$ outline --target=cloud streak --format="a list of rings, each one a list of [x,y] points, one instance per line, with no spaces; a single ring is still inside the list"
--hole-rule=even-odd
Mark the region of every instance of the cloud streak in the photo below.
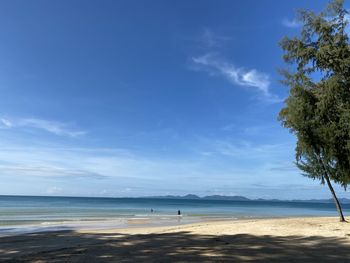
[[[46,177],[72,177],[76,178],[87,177],[97,179],[102,179],[106,177],[100,174],[93,172],[86,171],[78,169],[71,169],[62,167],[52,166],[48,165],[38,166],[27,164],[24,165],[19,163],[14,163],[12,164],[0,165],[0,169],[2,172],[2,174],[11,175],[35,176]]]
[[[293,176],[298,176],[298,182],[303,179],[297,171],[276,169],[289,164],[292,159],[287,149],[292,149],[292,145],[272,144],[254,144],[250,142],[231,140],[214,140],[210,138],[197,138],[189,156],[151,156],[145,152],[141,152],[115,148],[90,148],[27,146],[20,146],[4,141],[0,142],[0,167],[2,179],[2,191],[11,194],[13,182],[18,181],[18,187],[22,187],[24,193],[33,193],[53,187],[60,187],[59,194],[70,195],[96,195],[137,196],[144,195],[200,193],[222,187],[233,188],[239,184],[242,188],[237,194],[261,197],[264,189],[254,193],[244,190],[252,184],[267,181],[272,183],[282,181],[289,183],[295,182]],[[121,189],[132,188],[130,193],[121,192]],[[53,189],[46,194],[55,194],[57,189]],[[185,185],[181,182],[186,181]]]
[[[220,75],[226,78],[232,84],[240,86],[249,88],[253,88],[260,92],[264,97],[272,100],[277,98],[270,93],[270,78],[268,74],[260,72],[255,69],[249,69],[249,70],[234,66],[233,64],[221,59],[214,55],[210,53],[201,56],[192,58],[192,62],[196,65],[198,70],[204,70],[214,75]]]
[[[232,39],[230,38],[232,37],[222,35],[218,35],[208,28],[205,28],[199,39],[205,48],[212,48],[221,47],[222,45]]]
[[[56,121],[47,120],[35,118],[19,118],[15,119],[5,118],[0,118],[0,127],[9,129],[14,128],[29,128],[42,130],[59,136],[63,136],[76,137],[86,134],[86,131],[81,131],[70,129],[68,124]]]
[[[247,141],[227,140],[214,140],[202,138],[203,144],[207,147],[204,152],[206,153],[210,152],[214,155],[221,156],[227,156],[237,160],[251,160],[256,159],[262,161],[278,159],[280,157],[285,155],[285,149],[294,147],[289,144],[275,144],[277,143],[269,144],[253,144]],[[273,163],[272,162],[267,163]]]

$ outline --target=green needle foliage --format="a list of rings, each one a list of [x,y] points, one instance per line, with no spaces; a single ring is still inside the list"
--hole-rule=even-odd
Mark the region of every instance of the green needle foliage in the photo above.
[[[341,208],[330,181],[337,183],[346,188],[350,181],[350,51],[349,40],[347,32],[347,11],[343,8],[343,0],[336,0],[331,2],[323,12],[316,14],[311,11],[302,10],[297,14],[302,27],[300,36],[291,38],[285,37],[280,43],[284,53],[283,59],[294,70],[280,70],[284,78],[283,83],[290,88],[290,93],[279,115],[279,119],[285,128],[289,129],[297,137],[296,154],[296,165],[302,170],[304,175],[314,179],[318,179],[322,184],[327,183],[335,201],[341,221],[344,221]]]

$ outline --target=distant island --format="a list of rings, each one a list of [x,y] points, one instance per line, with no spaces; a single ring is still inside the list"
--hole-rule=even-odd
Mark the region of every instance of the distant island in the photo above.
[[[144,198],[151,199],[170,199],[201,200],[205,200],[238,201],[244,201],[248,202],[252,201],[269,202],[289,202],[324,203],[332,203],[334,202],[332,198],[328,199],[286,199],[270,199],[258,198],[254,199],[248,198],[244,196],[237,196],[215,195],[210,195],[201,197],[197,195],[193,194],[182,195],[184,196],[176,195],[152,196],[127,197],[129,196],[119,197],[106,197],[98,196],[100,197],[77,196],[46,196],[48,195],[40,196],[36,196],[14,195],[0,195],[0,197],[35,197],[42,198],[40,197],[55,198],[109,198],[116,199],[120,198],[123,199],[127,198],[134,199],[140,199]],[[346,198],[339,198],[339,201],[343,204],[350,204],[350,199]]]
[[[290,200],[270,199],[266,199],[260,198],[256,199],[252,199],[242,196],[234,196],[216,195],[212,195],[200,197],[200,196],[193,194],[189,194],[182,196],[176,195],[154,196],[147,196],[143,198],[167,199],[177,199],[198,200],[220,200],[241,201],[267,201],[284,202],[288,201],[293,202],[300,202],[321,203],[330,203],[334,202],[332,198],[328,199],[314,199],[304,200],[296,199]],[[339,201],[344,204],[346,204],[350,203],[350,199],[344,198],[339,198]]]

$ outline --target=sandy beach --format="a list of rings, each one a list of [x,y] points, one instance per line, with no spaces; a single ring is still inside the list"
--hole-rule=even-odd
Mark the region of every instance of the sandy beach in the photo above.
[[[339,223],[337,218],[307,218],[259,219],[229,221],[207,222],[169,227],[149,227],[120,229],[67,231],[35,233],[4,237],[0,238],[0,261],[17,262],[171,262],[310,262],[350,262],[350,223]]]

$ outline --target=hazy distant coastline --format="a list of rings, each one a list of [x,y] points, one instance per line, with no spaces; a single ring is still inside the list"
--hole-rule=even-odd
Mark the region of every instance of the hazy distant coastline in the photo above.
[[[328,199],[309,199],[305,200],[299,199],[286,200],[276,199],[266,199],[260,198],[256,199],[252,199],[242,196],[234,196],[216,195],[212,195],[200,197],[200,196],[192,194],[188,194],[183,196],[175,195],[155,196],[151,196],[141,197],[144,198],[150,198],[171,199],[177,199],[204,200],[221,200],[242,201],[267,201],[284,202],[288,201],[293,202],[304,202],[325,203],[330,203],[334,202],[332,198]],[[345,198],[341,198],[339,199],[341,203],[350,203],[350,199]]]
[[[236,196],[216,195],[200,196],[193,194],[189,194],[185,195],[174,195],[154,196],[150,196],[130,197],[126,196],[122,197],[107,197],[109,196],[104,197],[100,196],[100,197],[96,196],[92,197],[84,196],[30,196],[27,197],[44,197],[53,198],[57,197],[68,198],[109,198],[116,199],[120,198],[141,199],[175,199],[198,200],[213,200],[226,201],[224,200],[231,201],[258,201],[265,202],[263,201],[274,202],[297,202],[320,203],[332,203],[334,202],[332,198],[326,199],[268,199],[260,198],[254,199],[248,198],[244,196]],[[339,198],[339,201],[344,204],[350,204],[350,199],[346,198]],[[26,195],[0,195],[0,197],[26,197]]]

